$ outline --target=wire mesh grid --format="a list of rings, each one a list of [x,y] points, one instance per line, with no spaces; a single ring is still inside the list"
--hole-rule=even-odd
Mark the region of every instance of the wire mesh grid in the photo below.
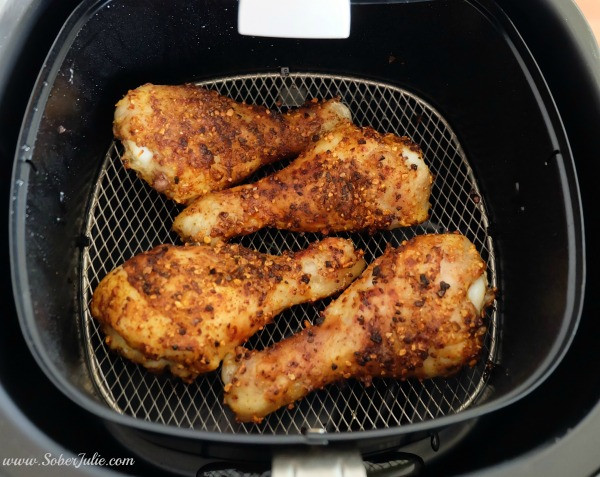
[[[494,358],[496,346],[496,311],[492,308],[486,319],[488,328],[482,357],[477,365],[447,379],[397,381],[377,378],[369,388],[352,380],[312,393],[290,409],[282,409],[270,415],[260,424],[238,423],[222,402],[222,384],[218,371],[202,376],[189,385],[167,375],[155,375],[109,351],[98,325],[88,311],[94,288],[108,272],[134,255],[162,243],[178,243],[178,238],[170,229],[179,207],[150,188],[133,173],[122,168],[119,145],[112,143],[96,183],[89,208],[86,233],[90,241],[82,255],[83,328],[89,368],[95,385],[108,404],[116,411],[146,420],[179,427],[218,432],[287,434],[311,431],[339,432],[378,429],[424,421],[459,412],[472,404],[486,387],[486,364]],[[471,169],[454,133],[446,122],[432,107],[409,92],[393,86],[354,78],[307,73],[290,75],[267,74],[231,77],[200,83],[234,99],[282,110],[314,97],[323,98],[338,96],[350,107],[356,124],[373,126],[377,130],[409,136],[418,143],[435,178],[432,190],[430,219],[419,226],[369,235],[361,233],[343,234],[364,250],[368,262],[382,254],[387,244],[395,245],[417,234],[458,230],[473,242],[488,265],[488,280],[495,287],[496,279],[493,245],[486,231],[488,225],[484,199],[480,193]],[[249,340],[247,347],[260,349],[298,331],[305,320],[314,321],[330,300],[296,306],[282,313],[275,321]],[[299,250],[320,237],[315,234],[302,234],[266,229],[240,239],[240,243],[264,253],[278,254],[286,250]],[[266,167],[248,180],[253,181],[286,165],[282,163]]]

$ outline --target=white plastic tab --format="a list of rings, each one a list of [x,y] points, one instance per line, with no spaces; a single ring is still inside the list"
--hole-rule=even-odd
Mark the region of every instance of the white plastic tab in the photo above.
[[[243,35],[286,38],[306,38],[323,39],[348,38],[350,33],[350,0],[240,0],[238,15],[238,32]]]

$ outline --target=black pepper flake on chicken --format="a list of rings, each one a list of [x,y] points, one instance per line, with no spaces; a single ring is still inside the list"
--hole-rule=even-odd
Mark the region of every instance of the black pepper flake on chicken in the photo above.
[[[380,344],[382,341],[381,333],[380,335],[379,332],[375,331],[371,333],[370,340],[374,342],[375,343]]]
[[[323,323],[300,332],[261,351],[245,351],[240,347],[237,352],[246,352],[248,357],[243,363],[243,374],[233,352],[224,358],[221,377],[226,385],[235,381],[235,386],[226,388],[225,402],[234,412],[238,420],[258,422],[268,414],[305,396],[310,392],[342,379],[357,378],[367,385],[375,378],[381,376],[400,379],[416,378],[420,379],[448,376],[476,363],[482,349],[485,330],[483,317],[486,309],[493,301],[495,292],[487,286],[485,264],[472,243],[460,234],[420,235],[395,249],[390,247],[347,289],[323,311]],[[431,283],[446,283],[444,301],[437,299],[438,286],[422,287],[414,279],[425,273]],[[371,284],[376,266],[388,280],[375,287]],[[280,378],[287,374],[291,360],[296,363],[293,381]],[[402,310],[401,318],[394,319],[398,310]],[[368,295],[368,305],[363,298]]]
[[[441,281],[439,290],[437,293],[440,298],[445,296],[447,290],[450,288],[450,284],[447,283],[443,281]]]
[[[216,369],[225,355],[244,342],[257,331],[272,321],[277,313],[293,305],[317,300],[344,289],[366,266],[361,252],[355,249],[351,241],[340,238],[328,238],[296,253],[286,253],[279,256],[267,255],[236,245],[222,245],[218,247],[163,245],[133,257],[104,277],[94,292],[90,309],[93,317],[99,321],[110,348],[153,371],[169,368],[172,373],[189,382],[198,375]],[[243,280],[235,277],[244,274]]]
[[[207,239],[207,243],[215,243],[251,233],[265,227],[302,232],[332,233],[365,230],[371,232],[415,225],[428,219],[432,177],[419,147],[409,139],[391,134],[381,134],[369,127],[361,128],[350,123],[342,123],[313,143],[295,160],[283,169],[259,181],[208,194],[195,200],[175,218],[173,228],[184,241],[198,242]],[[225,220],[219,215],[226,210],[228,216]],[[355,148],[357,140],[364,141],[363,145]],[[420,167],[415,171],[410,167],[415,164]],[[379,161],[384,154],[386,161]]]

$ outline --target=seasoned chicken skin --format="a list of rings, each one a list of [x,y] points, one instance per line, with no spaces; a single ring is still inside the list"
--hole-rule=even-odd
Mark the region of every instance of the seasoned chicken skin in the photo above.
[[[132,258],[108,274],[99,284],[93,294],[91,313],[101,324],[109,346],[131,360],[157,372],[168,366],[172,373],[187,381],[193,380],[200,374],[216,369],[224,356],[274,319],[276,314],[293,305],[320,299],[343,289],[366,268],[362,252],[355,250],[351,241],[338,238],[328,238],[294,254],[287,253],[280,256],[265,255],[236,245],[224,245],[219,247],[162,245]]]
[[[217,93],[191,84],[172,86],[146,84],[128,92],[116,105],[113,128],[114,135],[123,142],[125,151],[122,158],[125,167],[133,169],[152,187],[179,203],[186,203],[211,191],[224,189],[240,181],[264,165],[283,158],[295,156],[308,146],[312,138],[329,130],[340,122],[350,121],[350,110],[337,99],[311,103],[282,115],[265,107],[238,103]]]
[[[432,178],[418,146],[407,138],[388,134],[381,134],[369,127],[361,128],[346,122],[321,137],[287,167],[255,183],[209,194],[194,201],[175,218],[174,229],[185,241],[199,241],[214,242],[253,232],[264,227],[269,227],[302,232],[330,232],[390,229],[417,224],[427,219]]]
[[[388,248],[383,255],[373,262],[359,278],[325,309],[322,324],[308,328],[262,351],[248,351],[241,347],[224,359],[222,377],[225,384],[225,400],[240,421],[259,421],[268,414],[305,396],[312,391],[333,382],[354,377],[370,384],[373,377],[414,378],[420,379],[451,375],[465,365],[474,366],[480,353],[485,327],[482,320],[486,307],[494,300],[494,291],[487,286],[484,263],[472,243],[461,234],[420,235],[396,248]]]

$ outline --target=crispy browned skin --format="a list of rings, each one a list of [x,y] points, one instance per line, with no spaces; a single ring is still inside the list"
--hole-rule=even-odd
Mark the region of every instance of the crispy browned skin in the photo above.
[[[295,304],[317,300],[343,289],[366,267],[361,251],[355,250],[350,240],[330,238],[313,244],[303,251],[279,256],[265,255],[237,245],[227,245],[218,247],[162,245],[132,258],[108,274],[95,289],[91,305],[91,314],[101,322],[109,346],[133,361],[157,371],[169,366],[172,373],[189,382],[201,373],[216,369],[224,356],[272,320],[277,313]]]
[[[128,92],[126,96],[117,103],[113,129],[115,136],[123,142],[125,152],[122,159],[125,166],[134,170],[155,189],[179,203],[185,203],[208,192],[229,187],[243,179],[263,165],[283,158],[297,155],[307,146],[314,136],[325,132],[341,121],[350,121],[350,110],[336,99],[320,102],[311,102],[300,108],[281,115],[262,106],[241,104],[217,93],[191,84],[172,86],[146,84]]]
[[[427,219],[432,176],[423,160],[420,148],[407,138],[389,134],[381,134],[370,128],[361,128],[345,122],[320,138],[287,167],[255,183],[209,194],[194,201],[175,219],[174,230],[186,241],[199,241],[214,242],[249,233],[268,226],[286,230],[324,233],[344,231],[390,229],[417,224]]]
[[[342,295],[325,309],[323,324],[307,329],[260,352],[250,352],[241,347],[224,359],[222,374],[226,392],[225,401],[241,421],[259,421],[267,414],[333,382],[354,377],[369,384],[372,378],[381,376],[405,379],[411,377],[420,379],[451,375],[466,365],[474,365],[480,353],[485,327],[482,320],[486,306],[492,302],[495,293],[487,287],[484,263],[473,245],[461,234],[419,236],[394,249],[389,247]]]

